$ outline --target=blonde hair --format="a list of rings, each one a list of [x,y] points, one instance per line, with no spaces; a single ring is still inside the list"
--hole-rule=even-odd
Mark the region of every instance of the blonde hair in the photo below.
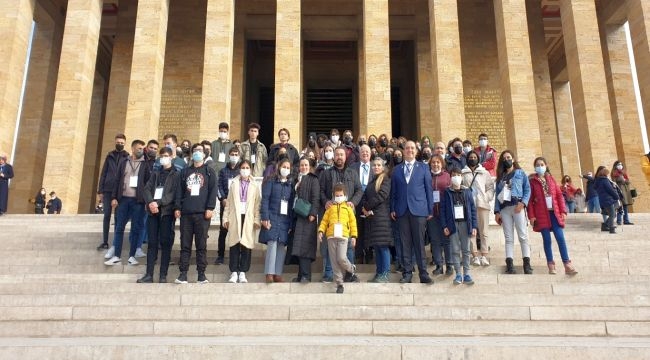
[[[380,188],[385,177],[386,173],[385,161],[383,159],[379,158],[375,158],[372,162],[372,163],[379,162],[382,164],[383,169],[382,173],[378,175],[375,184],[375,190],[378,192]]]

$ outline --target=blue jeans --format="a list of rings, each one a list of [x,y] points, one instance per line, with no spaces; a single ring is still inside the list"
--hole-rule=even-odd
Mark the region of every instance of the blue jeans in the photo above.
[[[439,218],[434,217],[427,222],[428,235],[431,245],[431,250],[434,263],[438,266],[442,266],[446,262],[448,265],[452,263],[451,246],[450,238],[444,235],[442,226]],[[442,258],[444,253],[444,259]]]
[[[131,221],[131,229],[129,235],[129,240],[130,246],[129,257],[135,256],[135,251],[143,229],[143,223],[145,211],[144,204],[138,203],[135,197],[122,197],[116,210],[115,233],[113,244],[115,248],[115,257],[121,257],[121,255],[124,233],[127,222]]]
[[[625,224],[630,223],[628,210],[628,205],[623,205],[623,210],[622,212],[620,211],[617,212],[617,223],[620,224],[622,219]]]
[[[384,275],[388,273],[390,269],[390,251],[388,246],[374,246],[375,253],[376,269],[376,275]]]
[[[327,242],[323,241],[320,248],[321,255],[323,259],[323,277],[333,277],[332,266],[329,257],[329,252]],[[354,264],[355,256],[354,249],[350,241],[348,241],[346,255],[351,264]]]
[[[542,229],[541,233],[543,240],[544,248],[545,256],[546,254],[547,263],[554,263],[553,256],[552,247],[551,230],[554,235],[557,242],[563,264],[569,262],[570,260],[566,243],[564,236],[562,227],[560,227],[559,223],[556,216],[554,212],[549,212],[551,223],[551,228]]]
[[[565,201],[566,207],[567,207],[567,211],[569,214],[574,213],[575,213],[576,203],[575,201],[567,201],[569,200]]]
[[[587,201],[587,205],[588,213],[600,213],[601,210],[598,196],[595,196],[588,200]]]

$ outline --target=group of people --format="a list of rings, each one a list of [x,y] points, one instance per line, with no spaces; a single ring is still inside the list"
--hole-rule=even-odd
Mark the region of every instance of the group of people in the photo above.
[[[49,214],[61,214],[62,207],[62,203],[61,199],[57,197],[56,192],[52,191],[49,193],[50,198],[48,201],[46,198],[46,188],[41,188],[34,198],[34,214],[45,214],[45,210]]]
[[[533,175],[526,174],[509,149],[499,153],[488,145],[488,134],[480,134],[476,148],[467,140],[456,138],[447,143],[432,143],[427,136],[416,142],[400,138],[389,139],[384,135],[359,136],[355,144],[351,131],[332,130],[329,136],[310,134],[306,146],[299,150],[291,144],[289,129],[278,131],[279,142],[268,148],[258,140],[260,125],[253,123],[248,125],[248,139],[237,146],[229,138],[229,124],[220,123],[218,140],[195,143],[185,140],[178,146],[176,135],[166,134],[160,149],[157,140],[131,142],[131,154],[124,150],[126,138],[122,133],[115,137],[116,148],[107,155],[101,174],[98,192],[105,205],[104,238],[98,249],[107,249],[105,265],[120,264],[125,224],[131,220],[129,264],[136,264],[142,244],[148,237],[147,268],[139,283],[154,282],[154,266],[161,250],[159,281],[166,282],[174,236],[174,222],[180,217],[181,253],[177,283],[186,283],[193,242],[196,249],[197,282],[206,283],[206,246],[210,221],[219,207],[220,226],[215,264],[223,264],[227,245],[229,252],[230,283],[246,283],[251,264],[252,249],[258,242],[266,245],[264,271],[266,283],[283,282],[284,264],[298,264],[298,275],[290,281],[307,282],[312,281],[312,265],[319,249],[323,258],[322,281],[336,283],[336,292],[344,292],[344,283],[359,281],[354,264],[375,259],[376,273],[370,282],[388,282],[392,262],[401,276],[400,283],[411,283],[416,273],[421,284],[434,283],[427,269],[425,245],[431,245],[433,275],[455,275],[452,283],[471,285],[470,265],[489,266],[489,221],[491,212],[503,229],[506,242],[506,273],[516,273],[514,262],[515,230],[520,241],[524,273],[532,274],[528,241],[528,220],[542,235],[549,273],[556,274],[552,248],[551,231],[555,236],[566,275],[577,273],[570,259],[562,229],[570,208],[566,201],[566,187],[555,181],[544,157],[535,158]],[[111,208],[116,208],[115,235],[112,246],[107,247]],[[596,191],[601,194],[600,178],[603,174],[600,168],[596,175]],[[601,206],[609,210],[610,202],[601,196]]]

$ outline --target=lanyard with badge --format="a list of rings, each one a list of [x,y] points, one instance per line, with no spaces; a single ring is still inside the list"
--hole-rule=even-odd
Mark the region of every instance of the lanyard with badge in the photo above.
[[[138,184],[138,175],[131,175],[129,181],[129,187],[133,188],[137,188]],[[130,158],[128,161],[131,168],[133,174],[137,174],[139,171],[139,169],[141,162],[136,162],[137,166],[133,167],[133,163]]]
[[[289,183],[287,179],[287,181],[283,183],[281,183],[281,193],[280,210],[280,214],[283,215],[288,215],[288,201],[285,196],[284,191],[284,189],[285,185]]]
[[[433,194],[433,200],[434,204],[436,204],[440,202],[440,192],[437,187],[438,177],[436,174],[434,181],[433,189],[434,187]]]
[[[456,200],[456,204],[454,206],[454,216],[455,220],[463,220],[465,219],[464,212],[464,206],[462,202],[458,200]]]
[[[333,236],[336,238],[343,238],[343,226],[341,222],[340,221],[340,209],[342,205],[343,204],[337,204],[337,223],[334,224],[334,231]]]
[[[153,199],[156,200],[161,200],[163,195],[164,185],[161,180],[159,179],[163,177],[161,175],[158,180],[157,186],[155,190],[154,197]]]
[[[242,200],[245,196],[245,194],[248,199],[247,195],[250,184],[250,180],[249,182],[243,181],[245,180],[240,180],[240,213],[241,215],[245,215],[247,210],[247,202]]]

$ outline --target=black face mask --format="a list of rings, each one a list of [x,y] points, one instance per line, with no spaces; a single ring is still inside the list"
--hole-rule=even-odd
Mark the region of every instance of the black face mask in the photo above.
[[[117,144],[116,143],[115,148],[118,152],[120,152],[124,150],[124,144]]]
[[[454,146],[454,153],[458,155],[462,154],[463,153],[463,149],[462,146]]]
[[[211,155],[211,151],[209,150],[204,150],[205,158],[209,157]]]
[[[505,169],[510,169],[513,165],[513,161],[511,160],[504,160],[503,165]]]
[[[422,155],[422,159],[425,160],[429,160],[431,156],[431,154],[427,153],[423,153]]]
[[[182,153],[188,155],[189,155],[190,152],[190,148],[186,146],[185,147],[181,147]]]
[[[380,146],[383,147],[387,147],[388,143],[387,140],[383,139],[381,140],[380,141]]]
[[[467,160],[467,165],[471,167],[474,167],[478,165],[478,160],[474,158],[472,158]]]
[[[315,147],[315,141],[313,140],[309,140],[308,145],[308,147],[312,148]]]
[[[403,159],[401,156],[397,156],[393,157],[393,159],[395,164],[399,164],[402,163]]]
[[[343,142],[345,143],[343,144],[350,145],[352,141],[352,138],[350,137],[344,137]]]
[[[368,143],[364,140],[360,140],[358,143],[359,146],[362,146],[367,144]]]
[[[371,148],[376,146],[376,140],[372,139],[371,138],[368,142],[368,144]]]
[[[152,159],[155,159],[157,153],[158,152],[154,150],[150,150],[147,152],[147,156]]]

